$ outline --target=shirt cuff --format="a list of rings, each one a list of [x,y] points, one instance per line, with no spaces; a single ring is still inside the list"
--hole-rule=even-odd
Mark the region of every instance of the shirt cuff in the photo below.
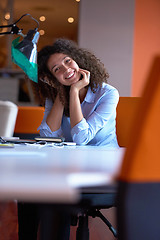
[[[62,131],[60,127],[58,130],[52,132],[50,128],[46,122],[45,122],[41,124],[40,127],[39,126],[37,130],[41,130],[39,131],[45,133],[45,132],[49,133],[50,137],[58,137],[62,136]]]
[[[80,131],[85,130],[89,128],[88,124],[84,118],[82,120],[71,129],[71,132],[72,136],[79,133]]]

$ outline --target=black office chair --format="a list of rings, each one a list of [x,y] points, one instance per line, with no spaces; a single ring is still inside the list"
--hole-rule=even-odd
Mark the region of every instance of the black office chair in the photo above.
[[[100,211],[102,209],[108,209],[112,207],[117,207],[116,201],[117,195],[117,184],[109,188],[105,186],[103,187],[92,188],[86,189],[82,189],[81,201],[78,205],[79,209],[77,215],[72,217],[72,224],[70,225],[77,226],[78,224],[76,235],[76,240],[89,240],[89,236],[88,217],[94,217],[92,218],[98,217],[105,223],[113,234],[116,239],[117,237],[117,231],[108,220]],[[132,123],[140,101],[140,97],[120,97],[120,99],[117,108],[117,135],[119,146],[123,147],[127,147],[128,142],[129,138],[129,134]]]
[[[102,209],[106,209],[117,206],[116,205],[116,189],[117,189],[116,185],[111,188],[105,187],[91,188],[87,189],[82,189],[81,199],[78,205],[77,215],[76,216],[72,216],[72,221],[71,225],[73,226],[77,226],[78,225],[76,233],[76,240],[89,240],[89,235],[88,218],[90,217],[94,217],[92,218],[98,217],[105,223],[116,238],[117,238],[117,234],[116,230],[108,220],[101,212],[100,210]]]

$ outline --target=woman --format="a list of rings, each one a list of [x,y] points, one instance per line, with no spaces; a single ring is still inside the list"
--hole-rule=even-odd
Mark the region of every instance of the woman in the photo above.
[[[73,141],[80,145],[89,145],[100,146],[104,145],[108,147],[118,147],[116,135],[116,120],[116,108],[119,98],[118,90],[106,83],[109,76],[100,60],[95,57],[96,56],[87,50],[80,48],[72,41],[64,39],[57,39],[53,45],[44,47],[38,54],[39,80],[36,89],[42,104],[45,104],[45,113],[43,121],[39,128],[41,136],[54,137],[64,137],[66,141]]]
[[[38,54],[38,84],[33,83],[35,94],[39,99],[41,104],[45,106],[45,112],[43,120],[39,128],[41,137],[64,137],[66,141],[72,141],[79,145],[105,146],[109,148],[115,148],[119,147],[117,142],[116,131],[116,109],[119,98],[118,91],[113,87],[107,83],[108,75],[104,66],[94,54],[85,49],[79,48],[77,44],[70,40],[64,39],[57,39],[53,45],[44,47]],[[24,240],[27,235],[27,239],[35,239],[39,219],[37,213],[40,212],[41,220],[41,239],[62,239],[64,240],[69,239],[70,214],[64,211],[56,210],[50,205],[43,205],[37,209],[35,205],[28,205],[32,210],[27,211],[27,204],[18,204],[19,220],[19,231],[23,237],[18,238]],[[34,221],[30,221],[31,214]],[[30,232],[26,234],[29,228]],[[26,224],[27,222],[27,229],[25,228]]]

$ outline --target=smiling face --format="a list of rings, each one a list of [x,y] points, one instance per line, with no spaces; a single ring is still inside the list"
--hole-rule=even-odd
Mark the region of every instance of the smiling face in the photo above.
[[[51,55],[48,61],[47,66],[49,70],[56,78],[61,84],[67,86],[71,86],[72,84],[77,82],[80,78],[79,67],[75,61],[73,59],[66,55],[61,53],[56,53]]]

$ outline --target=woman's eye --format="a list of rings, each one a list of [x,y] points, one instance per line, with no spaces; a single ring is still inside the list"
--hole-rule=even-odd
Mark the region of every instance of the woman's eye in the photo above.
[[[67,59],[66,62],[67,63],[71,62],[71,59]]]
[[[60,67],[55,68],[54,72],[55,71],[56,73],[59,69],[59,68]]]

